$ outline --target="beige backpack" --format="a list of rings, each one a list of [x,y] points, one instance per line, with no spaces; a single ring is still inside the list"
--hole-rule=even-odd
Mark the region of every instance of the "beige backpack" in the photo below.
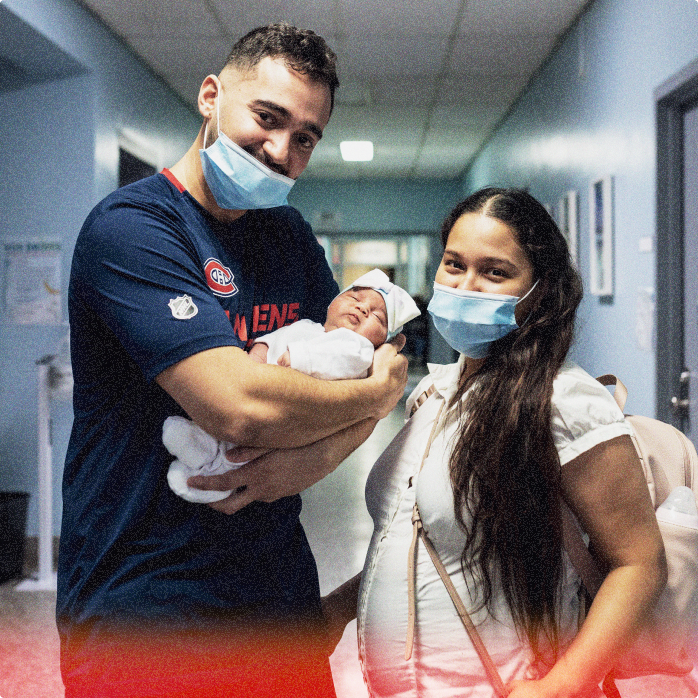
[[[664,543],[669,571],[668,583],[642,633],[631,649],[614,668],[613,675],[619,679],[652,674],[686,675],[692,670],[693,664],[686,650],[687,644],[698,629],[698,527],[695,518],[681,512],[667,511],[661,506],[678,486],[688,487],[698,499],[698,455],[692,442],[673,426],[655,419],[637,415],[625,415],[633,430],[633,438],[645,475]],[[566,519],[564,541],[567,551],[589,594],[593,597],[604,579],[598,565],[581,541],[579,530]],[[627,398],[627,388],[614,375],[604,375],[597,379],[605,386],[615,385],[614,398],[622,411]]]

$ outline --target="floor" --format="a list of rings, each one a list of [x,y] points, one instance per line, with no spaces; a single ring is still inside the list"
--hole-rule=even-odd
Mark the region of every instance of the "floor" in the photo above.
[[[373,463],[401,426],[404,405],[400,404],[394,412],[379,423],[371,437],[332,474],[303,494],[304,505],[302,519],[317,560],[322,592],[327,593],[361,570],[372,531],[372,524],[364,504],[364,482]],[[59,644],[54,620],[55,592],[21,592],[16,590],[16,581],[0,585],[0,698],[63,698],[64,692],[59,671]],[[357,656],[356,621],[348,626],[340,643],[331,658],[338,698],[364,698],[367,694],[363,682]],[[410,377],[410,385],[416,385],[419,375]]]
[[[16,582],[7,582],[0,587],[0,697],[5,698],[62,698],[64,693],[59,671],[59,646],[54,617],[55,592],[18,592],[14,589]]]

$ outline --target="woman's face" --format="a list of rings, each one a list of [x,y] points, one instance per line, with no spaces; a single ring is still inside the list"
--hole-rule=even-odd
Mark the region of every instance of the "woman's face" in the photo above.
[[[497,219],[477,213],[465,213],[456,221],[449,234],[443,257],[435,277],[437,283],[456,289],[521,297],[530,290],[534,282],[534,272],[533,267],[511,228]],[[516,323],[521,324],[532,308],[535,297],[535,292],[516,307]]]

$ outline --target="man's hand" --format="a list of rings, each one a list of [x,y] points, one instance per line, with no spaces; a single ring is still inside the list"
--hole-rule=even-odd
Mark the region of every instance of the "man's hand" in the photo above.
[[[370,375],[385,383],[388,387],[388,392],[385,399],[383,408],[378,415],[379,419],[385,417],[392,411],[403,396],[408,377],[407,370],[408,364],[407,360],[400,352],[404,346],[406,339],[403,334],[399,334],[390,341],[377,348],[374,354],[373,364],[369,372]]]
[[[277,363],[280,366],[287,367],[291,367],[290,354],[289,350],[287,350],[278,358]]]
[[[326,595],[321,600],[322,610],[326,625],[328,654],[332,654],[341,640],[347,625],[356,618],[361,574],[357,575]]]
[[[242,460],[251,456],[258,456],[239,468],[220,475],[191,477],[188,481],[189,485],[202,490],[233,491],[230,497],[208,505],[225,514],[235,513],[253,501],[271,502],[300,492],[314,484],[331,472],[356,448],[367,439],[378,420],[367,419],[310,445],[296,448],[264,451],[259,455],[260,449],[235,449],[232,460]]]
[[[260,342],[256,342],[250,349],[248,353],[249,358],[250,358],[258,363],[263,364],[267,364],[268,346],[266,343]]]

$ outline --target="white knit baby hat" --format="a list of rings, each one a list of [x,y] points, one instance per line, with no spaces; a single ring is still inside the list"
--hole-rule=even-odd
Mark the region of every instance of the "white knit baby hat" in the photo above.
[[[386,274],[381,269],[374,269],[355,280],[352,284],[342,291],[342,294],[352,288],[370,288],[380,292],[385,301],[387,313],[388,329],[387,340],[391,339],[401,332],[404,324],[420,315],[417,305],[408,292],[391,282]]]

